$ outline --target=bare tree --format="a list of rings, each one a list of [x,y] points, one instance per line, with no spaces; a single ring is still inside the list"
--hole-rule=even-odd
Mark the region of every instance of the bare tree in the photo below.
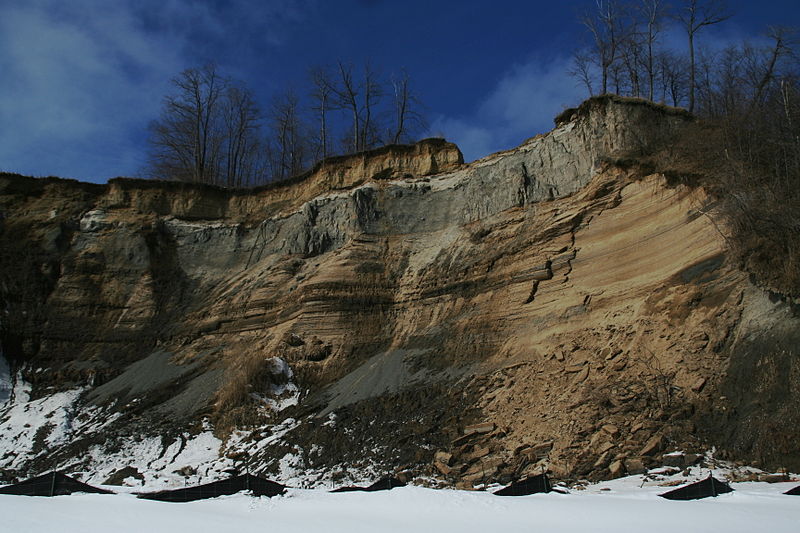
[[[260,114],[249,90],[240,87],[230,86],[225,91],[222,105],[225,154],[225,168],[224,183],[229,187],[240,187],[249,184],[255,180],[259,167],[256,161],[259,146]]]
[[[362,82],[357,81],[358,73],[354,71],[352,64],[346,64],[340,61],[337,64],[337,80],[330,88],[332,98],[331,109],[345,111],[350,117],[350,126],[344,140],[345,152],[358,152],[381,144],[380,133],[382,128],[376,112],[384,91],[376,72],[367,62],[364,66],[360,77]]]
[[[382,144],[379,137],[378,133],[380,129],[374,118],[374,111],[383,95],[383,90],[377,74],[368,61],[364,66],[363,71],[363,102],[362,106],[363,120],[358,150],[365,150],[376,146]]]
[[[387,142],[409,142],[416,131],[426,126],[418,98],[411,88],[410,76],[404,72],[386,84],[368,63],[359,70],[340,60],[334,68],[322,67],[310,70],[311,104],[302,103],[296,92],[289,90],[275,98],[263,117],[251,92],[241,83],[221,75],[213,64],[186,70],[173,79],[173,92],[165,97],[161,115],[150,124],[150,162],[146,172],[154,177],[237,187],[256,185],[272,179],[287,179],[307,169],[310,162],[328,157],[334,150],[332,142],[344,132],[344,152],[351,153],[366,150]],[[268,133],[263,135],[264,126],[268,126]]]
[[[329,128],[328,125],[328,114],[332,107],[331,99],[334,93],[334,82],[329,70],[325,67],[317,67],[311,70],[310,75],[313,88],[311,95],[314,101],[312,108],[319,125],[317,144],[315,152],[317,159],[325,159],[330,155],[328,147]]]
[[[611,68],[618,59],[619,46],[622,38],[620,6],[613,0],[595,0],[596,10],[582,15],[580,21],[589,31],[592,36],[595,59],[601,72],[601,94],[608,93],[608,85]]]
[[[287,90],[284,94],[275,99],[271,108],[271,126],[273,147],[270,153],[274,159],[271,163],[274,179],[284,179],[300,174],[307,164],[307,152],[306,148],[307,140],[299,113],[299,100],[296,94],[291,90]]]
[[[640,97],[642,92],[643,76],[643,69],[645,66],[645,60],[643,56],[643,52],[644,48],[642,40],[643,34],[634,20],[626,29],[624,40],[620,44],[620,62],[617,76],[627,78],[624,82],[630,96]]]
[[[416,108],[419,106],[419,99],[410,87],[410,79],[407,71],[402,71],[399,77],[392,77],[391,84],[393,99],[392,103],[393,107],[392,112],[394,120],[393,127],[387,138],[391,139],[391,144],[397,144],[403,142],[410,142],[412,139],[412,132],[419,128],[426,127],[425,121],[423,117]]]
[[[748,100],[746,93],[747,88],[742,75],[742,68],[744,60],[740,46],[730,46],[715,54],[703,51],[699,54],[697,84],[696,108],[703,116],[716,118],[739,112],[744,102]]]
[[[169,179],[210,183],[214,181],[218,161],[219,141],[216,118],[219,111],[218,106],[227,81],[220,77],[212,63],[197,69],[187,69],[171,81],[176,92],[164,98],[161,117],[150,124],[151,171],[157,175]]]
[[[577,78],[587,89],[590,96],[594,96],[593,81],[593,74],[592,70],[593,62],[591,56],[584,49],[579,49],[574,53],[573,58],[572,68],[569,72],[569,74]]]
[[[724,0],[685,0],[682,8],[677,12],[676,17],[684,29],[687,35],[690,60],[689,81],[689,111],[693,113],[695,106],[696,69],[695,46],[696,34],[705,27],[718,24],[730,18]]]
[[[622,63],[617,61],[610,65],[608,72],[608,80],[609,84],[613,89],[613,93],[619,95],[624,94],[628,80],[626,71]]]
[[[794,43],[793,34],[794,32],[784,27],[771,27],[768,31],[768,36],[773,42],[766,59],[760,67],[756,67],[757,81],[752,102],[754,106],[760,105],[764,99],[766,91],[769,85],[776,80],[778,71],[779,63],[783,57],[791,56],[793,52],[792,47]]]
[[[346,142],[347,147],[349,152],[356,152],[360,150],[361,128],[361,115],[359,105],[359,94],[360,90],[354,78],[353,71],[353,66],[340,61],[337,63],[338,69],[338,83],[331,87],[334,98],[334,104],[337,109],[346,110],[351,116],[351,132],[348,136]]]
[[[730,50],[715,51],[706,47],[699,47],[696,51],[694,90],[695,88],[695,112],[706,117],[717,117],[724,113],[720,105],[719,90],[721,66],[728,61]],[[687,81],[686,90],[688,99],[692,85]]]
[[[639,9],[644,21],[644,41],[646,48],[645,64],[648,83],[648,99],[652,101],[654,100],[656,69],[656,61],[654,48],[658,40],[663,20],[664,8],[662,0],[642,0]]]
[[[220,75],[213,63],[199,68],[186,69],[173,80],[174,93],[165,97],[161,115],[150,124],[150,157],[148,173],[155,177],[175,180],[198,182],[233,187],[243,186],[258,180],[261,171],[260,158],[260,113],[250,91],[242,84]]]
[[[720,117],[734,115],[748,116],[760,112],[766,105],[775,106],[770,100],[777,97],[781,80],[785,74],[784,70],[792,64],[794,42],[790,30],[779,28],[770,28],[767,35],[772,42],[767,46],[759,46],[746,42],[739,45],[732,45],[713,55],[701,51],[698,62],[696,88],[696,108],[701,114],[711,117]]]
[[[668,51],[664,51],[656,54],[655,62],[656,66],[656,78],[661,86],[661,101],[665,103],[669,102],[676,107],[680,105],[688,95],[688,80],[687,76],[688,68],[688,63],[684,56],[680,56]]]

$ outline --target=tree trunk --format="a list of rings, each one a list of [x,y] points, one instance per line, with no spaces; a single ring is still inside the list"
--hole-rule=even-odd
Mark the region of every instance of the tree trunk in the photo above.
[[[696,70],[695,63],[694,36],[694,30],[690,28],[688,34],[690,58],[690,70],[689,93],[689,112],[693,114],[695,106],[695,74]]]

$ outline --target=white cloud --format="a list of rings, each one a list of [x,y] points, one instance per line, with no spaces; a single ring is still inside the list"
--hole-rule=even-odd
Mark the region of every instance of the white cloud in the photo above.
[[[443,136],[459,145],[467,161],[471,161],[497,151],[514,147],[529,137],[552,130],[553,118],[566,108],[575,106],[588,97],[587,91],[569,72],[572,68],[572,56],[564,55],[548,59],[535,58],[523,64],[514,66],[503,75],[473,113],[465,116],[438,116],[432,122],[429,134]],[[746,33],[734,26],[710,28],[698,36],[698,47],[714,52],[741,42]],[[669,25],[662,34],[662,46],[679,53],[686,51],[685,37],[680,29],[674,25]],[[763,38],[751,38],[751,43],[764,42]]]
[[[429,136],[443,137],[452,142],[456,143],[464,155],[466,161],[471,161],[497,150],[494,138],[491,130],[467,119],[453,118],[440,116],[435,118],[430,127]]]
[[[563,56],[546,60],[539,57],[512,68],[500,79],[473,114],[465,117],[438,117],[432,122],[431,133],[442,135],[459,145],[467,161],[477,159],[495,151],[511,148],[527,138],[550,130],[553,126],[553,118],[565,108],[576,105],[586,97],[585,92],[569,74],[571,58]]]
[[[287,22],[301,16],[296,7],[285,0],[264,1],[257,4],[236,0],[223,4],[194,2],[190,0],[130,0],[110,2],[99,0],[29,0],[12,4],[0,0],[0,70],[3,80],[0,84],[0,170],[43,175],[50,174],[95,180],[104,180],[115,175],[135,173],[144,163],[143,138],[147,123],[158,115],[162,97],[168,91],[170,79],[183,69],[213,58],[210,53],[226,54],[224,42],[234,28],[267,44],[279,43]]]
[[[9,170],[47,174],[69,173],[80,178],[108,178],[94,173],[108,167],[108,162],[126,163],[124,170],[132,171],[127,138],[130,131],[141,127],[145,116],[155,116],[167,81],[181,63],[177,54],[159,52],[157,41],[150,41],[127,11],[119,11],[106,15],[97,14],[79,19],[60,16],[51,2],[33,2],[5,9],[0,24],[0,46],[4,77],[15,80],[0,89],[0,122],[6,126],[0,130],[0,166]],[[109,154],[106,149],[121,149],[123,153]]]

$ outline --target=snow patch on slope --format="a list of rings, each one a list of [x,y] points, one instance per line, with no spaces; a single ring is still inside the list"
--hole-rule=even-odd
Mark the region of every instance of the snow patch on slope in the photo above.
[[[84,479],[91,483],[101,484],[116,472],[129,467],[134,468],[145,478],[135,483],[154,488],[177,488],[182,486],[209,482],[224,477],[223,471],[233,466],[233,462],[229,459],[220,456],[222,441],[213,435],[210,428],[196,435],[182,434],[176,439],[166,443],[162,437],[153,436],[130,442],[118,450],[111,449],[108,445],[96,445],[89,449],[90,461],[85,466]]]
[[[295,406],[299,403],[300,395],[300,391],[296,384],[292,382],[293,372],[289,364],[283,359],[279,357],[273,357],[268,360],[271,366],[270,373],[277,378],[282,378],[286,381],[278,384],[272,383],[269,387],[269,396],[267,397],[254,393],[251,395],[269,409],[275,412],[279,412],[291,406]]]
[[[1,347],[0,350],[0,410],[10,401],[13,388],[13,381],[10,367],[4,356]]]
[[[273,374],[277,375],[281,375],[286,378],[286,382],[278,385],[273,384],[269,390],[274,399],[268,399],[268,405],[274,410],[279,412],[291,406],[297,405],[299,401],[300,393],[299,389],[296,384],[291,381],[293,377],[293,372],[289,364],[283,359],[279,357],[272,357]]]
[[[14,387],[5,406],[0,406],[0,468],[15,471],[21,478],[51,468],[65,471],[88,483],[103,484],[113,478],[129,487],[163,489],[210,482],[227,477],[229,469],[249,470],[253,464],[260,465],[258,471],[280,482],[297,487],[331,487],[346,484],[370,482],[386,474],[365,463],[356,468],[344,466],[322,469],[309,469],[304,448],[290,445],[288,435],[302,424],[301,420],[290,418],[245,431],[236,431],[224,442],[214,435],[212,426],[206,420],[200,433],[184,432],[173,438],[160,435],[122,436],[109,427],[125,413],[83,403],[89,388],[80,388],[54,393],[34,400],[30,398],[31,386],[20,377],[5,380]],[[263,398],[265,408],[274,414],[298,402],[300,394],[289,365],[281,358],[273,358],[273,375],[284,377],[268,391],[269,398]],[[60,450],[89,435],[92,443],[85,453],[61,460],[53,458]],[[335,424],[335,415],[330,415],[327,424]],[[30,463],[35,460],[37,465],[33,471]],[[317,447],[312,453],[318,454],[323,451]]]
[[[45,454],[51,449],[67,443],[75,432],[75,403],[85,389],[80,388],[57,393],[34,400],[30,400],[30,385],[19,375],[16,380],[11,399],[0,412],[0,467],[10,469],[19,468],[26,462],[40,455]]]

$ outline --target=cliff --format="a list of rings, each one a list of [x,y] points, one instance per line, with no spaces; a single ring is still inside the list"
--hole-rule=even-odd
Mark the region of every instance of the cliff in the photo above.
[[[663,461],[661,454],[675,450],[702,452],[715,445],[732,456],[772,466],[800,467],[800,451],[794,441],[798,419],[798,310],[792,303],[756,288],[728,255],[713,214],[714,201],[699,187],[674,185],[634,161],[666,146],[692,119],[684,113],[630,99],[595,99],[560,117],[556,130],[466,166],[456,146],[437,139],[329,160],[292,182],[252,191],[231,191],[198,185],[117,179],[104,186],[0,174],[2,348],[16,382],[0,418],[3,448],[0,467],[16,472],[68,465],[99,481],[118,476],[124,462],[140,476],[175,475],[186,449],[207,440],[215,450],[204,464],[206,475],[235,464],[286,478],[301,470],[309,483],[401,468],[463,487],[504,480],[547,466],[558,478],[612,477]],[[42,420],[26,428],[18,423],[22,412],[38,412]]]

